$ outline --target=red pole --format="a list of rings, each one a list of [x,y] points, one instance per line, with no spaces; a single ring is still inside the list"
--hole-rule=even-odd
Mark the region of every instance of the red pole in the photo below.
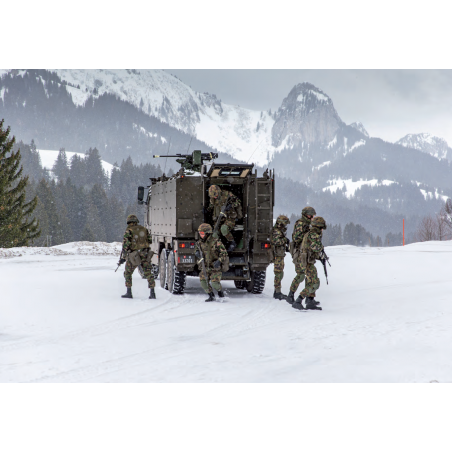
[[[403,246],[405,246],[405,236],[404,219],[403,220]]]

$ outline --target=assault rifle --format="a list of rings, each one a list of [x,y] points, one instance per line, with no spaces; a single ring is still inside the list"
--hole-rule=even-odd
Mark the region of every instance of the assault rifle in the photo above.
[[[226,209],[230,200],[230,197],[228,197],[225,203],[221,208],[220,212],[216,221],[213,231],[213,236],[217,239],[219,235],[218,232],[222,218],[226,216],[225,211],[226,213]]]
[[[115,271],[116,272],[123,263],[126,262],[126,259],[123,258],[124,250],[122,250],[121,253],[118,263],[118,265]]]
[[[320,260],[324,268],[324,272],[326,277],[327,285],[328,283],[328,277],[326,265],[326,262],[328,262],[328,265],[331,267],[328,256],[326,254],[323,250],[320,256]]]
[[[207,283],[209,283],[209,281],[205,265],[205,262],[203,253],[201,247],[196,242],[196,247],[201,257],[199,261],[197,262],[198,266],[201,264],[202,271],[204,276]]]

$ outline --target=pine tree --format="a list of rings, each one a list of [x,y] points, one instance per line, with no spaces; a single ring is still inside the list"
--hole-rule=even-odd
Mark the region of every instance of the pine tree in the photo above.
[[[69,177],[69,167],[67,157],[65,150],[65,148],[60,148],[58,156],[53,166],[52,170],[54,174],[59,180],[64,181]]]
[[[64,237],[60,220],[55,200],[51,189],[51,185],[43,178],[38,184],[36,191],[36,194],[43,206],[48,222],[48,229],[43,231],[43,235],[48,235],[52,237],[51,240],[52,245],[56,245],[64,243]]]
[[[26,203],[26,191],[28,183],[28,177],[22,177],[23,167],[19,167],[21,159],[20,148],[14,153],[12,149],[15,142],[15,138],[9,139],[10,128],[3,129],[4,120],[0,120],[0,247],[6,248],[20,246],[28,246],[29,242],[38,237],[41,232],[39,228],[39,224],[33,216],[37,203],[36,197]]]

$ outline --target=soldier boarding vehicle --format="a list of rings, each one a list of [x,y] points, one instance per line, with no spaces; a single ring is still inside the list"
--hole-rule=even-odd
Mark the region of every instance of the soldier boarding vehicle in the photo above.
[[[145,227],[153,234],[151,247],[154,252],[152,262],[155,276],[159,277],[161,287],[175,294],[184,294],[186,276],[199,276],[201,269],[195,257],[195,246],[198,239],[198,228],[201,223],[208,223],[214,226],[212,215],[205,210],[209,205],[208,189],[212,184],[231,192],[238,197],[242,205],[242,218],[236,220],[236,225],[231,232],[237,245],[234,251],[229,252],[229,271],[223,272],[222,280],[233,280],[237,289],[244,289],[253,294],[261,294],[265,284],[266,270],[271,261],[271,251],[270,240],[273,223],[274,189],[275,184],[273,171],[267,169],[261,178],[257,176],[257,170],[253,171],[253,164],[222,164],[213,162],[209,165],[203,164],[218,158],[218,154],[206,153],[196,150],[190,155],[153,156],[157,157],[178,157],[177,162],[181,164],[181,169],[171,177],[151,178],[146,199],[144,199],[145,187],[138,187],[138,204],[145,204]],[[220,239],[227,244],[224,238],[220,235]]]

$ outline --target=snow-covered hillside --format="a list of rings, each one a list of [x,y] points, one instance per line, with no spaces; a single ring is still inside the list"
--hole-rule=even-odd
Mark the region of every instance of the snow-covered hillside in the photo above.
[[[432,382],[451,382],[452,368],[451,360],[452,278],[450,271],[452,242],[430,242],[391,248],[360,248],[341,246],[326,248],[332,264],[327,286],[321,266],[317,266],[322,284],[317,294],[324,311],[298,312],[286,303],[272,299],[272,267],[268,271],[265,292],[261,295],[251,295],[235,288],[231,282],[224,282],[228,298],[226,303],[206,303],[197,278],[188,278],[187,293],[182,296],[173,295],[157,286],[157,300],[149,300],[146,282],[135,273],[133,283],[134,300],[120,299],[124,290],[123,267],[115,274],[120,245],[80,242],[49,248],[17,248],[0,251],[2,294],[0,301],[0,382]],[[283,289],[286,293],[294,275],[293,266],[287,255]]]
[[[58,156],[59,150],[44,150],[38,149],[38,150],[43,168],[50,170],[52,169]],[[107,175],[110,176],[112,170],[114,166],[111,164],[102,160],[102,166]],[[71,159],[75,154],[82,158],[86,158],[86,155],[82,153],[66,152],[66,154],[69,164]]]
[[[434,136],[428,133],[421,133],[419,134],[409,134],[397,141],[396,144],[399,144],[405,147],[416,149],[429,154],[439,159],[448,159],[452,160],[452,150],[444,139]]]
[[[271,148],[271,131],[274,121],[267,111],[257,111],[223,103],[212,94],[197,92],[176,77],[162,70],[54,70],[62,80],[68,82],[67,90],[71,93],[73,102],[82,106],[90,95],[98,96],[107,93],[114,94],[123,100],[131,103],[146,113],[157,117],[161,120],[178,129],[195,136],[214,148],[240,159],[248,159],[256,148],[260,148],[253,154],[253,161],[264,164],[267,160],[267,153]]]

